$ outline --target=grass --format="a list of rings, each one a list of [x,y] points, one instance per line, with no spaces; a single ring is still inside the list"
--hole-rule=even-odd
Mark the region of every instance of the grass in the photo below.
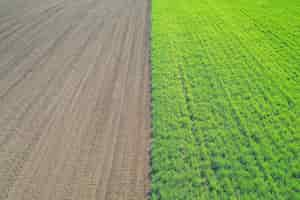
[[[162,200],[235,199],[300,199],[300,1],[268,0],[249,1],[245,0],[152,0],[152,79],[153,133],[152,156],[152,200],[164,199]]]

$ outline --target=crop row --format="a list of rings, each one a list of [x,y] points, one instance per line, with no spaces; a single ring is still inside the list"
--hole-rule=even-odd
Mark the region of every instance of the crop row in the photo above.
[[[152,175],[152,199],[298,199],[300,190],[300,136],[299,132],[300,116],[300,67],[300,19],[300,12],[296,10],[300,5],[297,1],[286,2],[278,0],[274,2],[263,0],[259,3],[245,0],[215,0],[209,1],[185,0],[153,0],[152,11],[152,80],[153,114]]]

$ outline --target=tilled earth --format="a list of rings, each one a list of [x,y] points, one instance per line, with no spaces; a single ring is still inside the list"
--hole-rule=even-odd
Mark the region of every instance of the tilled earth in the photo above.
[[[0,200],[61,200],[146,199],[149,188],[149,174],[150,106],[148,37],[149,27],[149,1],[143,0],[4,0],[0,4]]]

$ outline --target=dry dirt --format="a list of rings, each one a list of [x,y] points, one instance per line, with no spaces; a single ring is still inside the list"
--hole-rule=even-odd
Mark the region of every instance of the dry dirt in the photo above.
[[[149,188],[149,170],[150,110],[149,73],[148,55],[149,4],[147,0],[3,0],[0,3],[0,200],[63,200],[146,199]]]

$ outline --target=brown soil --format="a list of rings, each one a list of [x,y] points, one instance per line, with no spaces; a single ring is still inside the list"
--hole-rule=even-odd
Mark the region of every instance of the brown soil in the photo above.
[[[2,0],[0,4],[0,200],[59,200],[146,199],[149,188],[149,165],[150,117],[149,105],[150,101],[148,52],[149,0]]]

